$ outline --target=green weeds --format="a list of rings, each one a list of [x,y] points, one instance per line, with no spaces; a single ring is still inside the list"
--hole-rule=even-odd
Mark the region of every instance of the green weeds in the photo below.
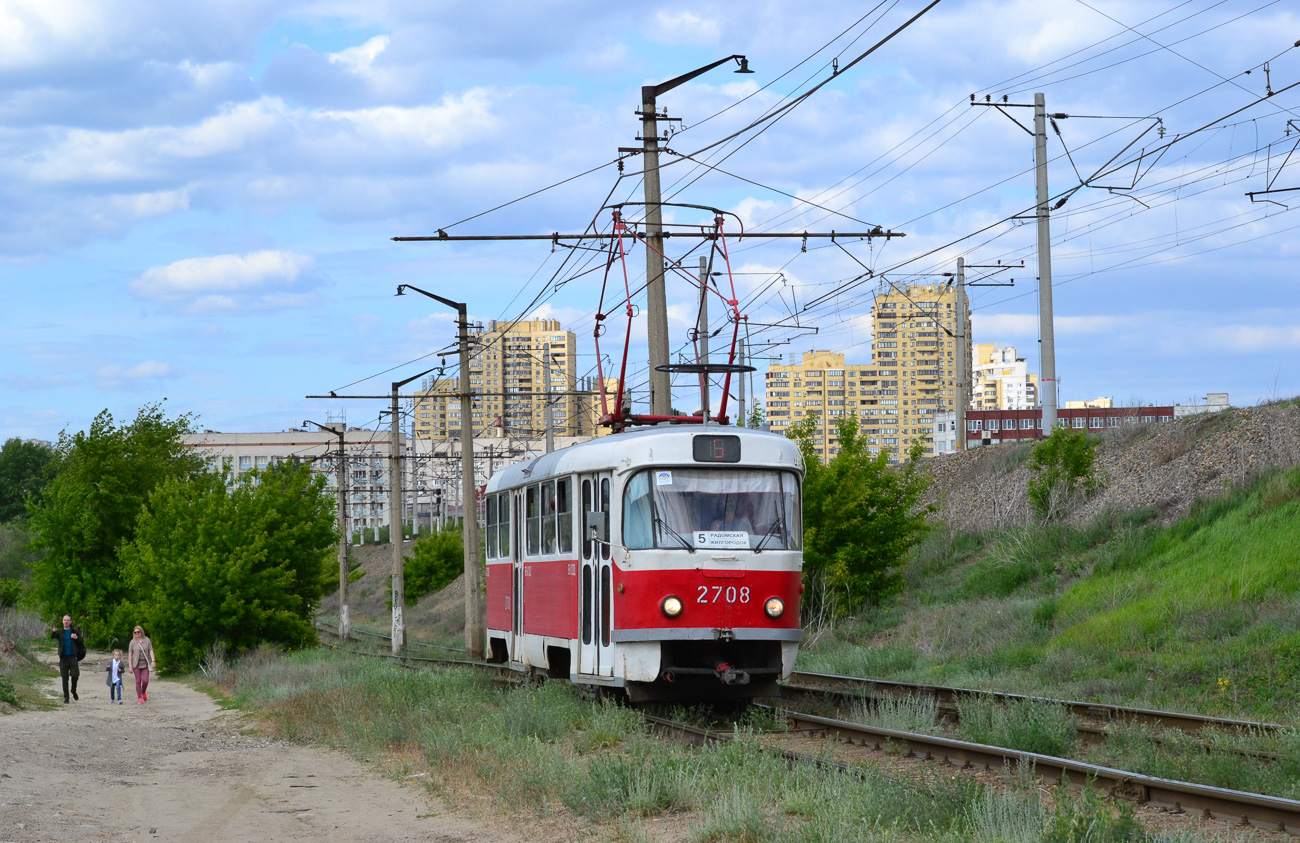
[[[1076,749],[1077,732],[1076,723],[1062,705],[1030,700],[1012,700],[1004,703],[988,696],[976,695],[961,698],[957,701],[960,719],[958,730],[962,737],[973,742],[1059,757],[1070,757]]]

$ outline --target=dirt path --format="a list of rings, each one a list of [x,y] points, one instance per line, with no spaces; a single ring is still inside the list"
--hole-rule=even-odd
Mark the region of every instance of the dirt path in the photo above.
[[[220,710],[210,698],[174,681],[151,680],[148,704],[135,705],[131,678],[125,682],[125,705],[110,705],[104,678],[105,655],[93,653],[81,664],[80,701],[48,711],[28,711],[0,717],[0,842],[117,840],[222,843],[226,841],[465,841],[522,839],[507,831],[448,814],[418,787],[387,780],[342,753],[272,741],[246,732],[242,713]],[[62,698],[57,675],[46,686],[51,698]]]

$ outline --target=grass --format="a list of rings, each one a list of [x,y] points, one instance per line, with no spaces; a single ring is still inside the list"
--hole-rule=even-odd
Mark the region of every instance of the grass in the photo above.
[[[900,599],[836,627],[799,655],[801,669],[1129,704],[1300,724],[1300,576],[1300,468],[1263,475],[1249,486],[1194,505],[1184,519],[1168,527],[1151,522],[1156,512],[1106,513],[1086,527],[1034,526],[969,536],[941,528],[914,551],[904,572],[909,587]]]
[[[582,700],[573,687],[556,682],[534,687],[501,687],[474,671],[451,669],[418,672],[335,652],[320,651],[282,656],[258,652],[229,667],[225,692],[241,706],[258,712],[275,736],[339,747],[398,776],[428,773],[418,780],[461,811],[497,814],[503,803],[520,822],[550,818],[576,820],[599,837],[633,840],[663,839],[657,822],[671,817],[674,836],[689,842],[795,843],[799,841],[966,840],[1147,840],[1146,836],[1116,822],[1111,806],[1087,795],[1057,794],[1051,808],[1030,784],[1007,796],[963,776],[931,775],[900,781],[869,765],[855,776],[805,763],[791,766],[760,749],[757,733],[741,725],[736,739],[695,750],[650,737],[634,710]],[[1076,823],[1099,831],[1086,837],[1056,834],[1054,825]]]

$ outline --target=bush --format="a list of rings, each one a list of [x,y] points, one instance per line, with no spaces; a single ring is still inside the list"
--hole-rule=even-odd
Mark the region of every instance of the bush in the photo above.
[[[22,581],[14,579],[0,579],[0,608],[13,608],[17,606],[22,589]]]
[[[420,538],[415,542],[412,554],[405,562],[405,600],[408,605],[415,604],[423,595],[442,590],[464,572],[463,545],[460,529],[456,528],[442,530]]]
[[[1100,482],[1094,475],[1095,446],[1083,431],[1058,426],[1049,436],[1035,445],[1028,461],[1029,468],[1037,471],[1037,475],[1029,481],[1028,490],[1030,502],[1038,516],[1045,521],[1059,517],[1065,513],[1079,496],[1091,494],[1099,488]]]

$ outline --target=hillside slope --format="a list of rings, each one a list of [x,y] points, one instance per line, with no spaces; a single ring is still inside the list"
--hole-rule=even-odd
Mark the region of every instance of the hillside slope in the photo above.
[[[1271,468],[1294,466],[1300,461],[1300,399],[1193,417],[1176,422],[1126,427],[1103,433],[1097,449],[1097,467],[1106,484],[1103,492],[1070,514],[1070,523],[1083,526],[1108,509],[1127,513],[1154,506],[1166,525],[1185,515],[1196,499],[1216,496],[1228,489],[1243,485]],[[927,461],[934,481],[925,502],[940,504],[935,519],[963,532],[1022,526],[1031,520],[1026,488],[1031,473],[1022,466],[1031,445],[1010,443],[980,448]]]

